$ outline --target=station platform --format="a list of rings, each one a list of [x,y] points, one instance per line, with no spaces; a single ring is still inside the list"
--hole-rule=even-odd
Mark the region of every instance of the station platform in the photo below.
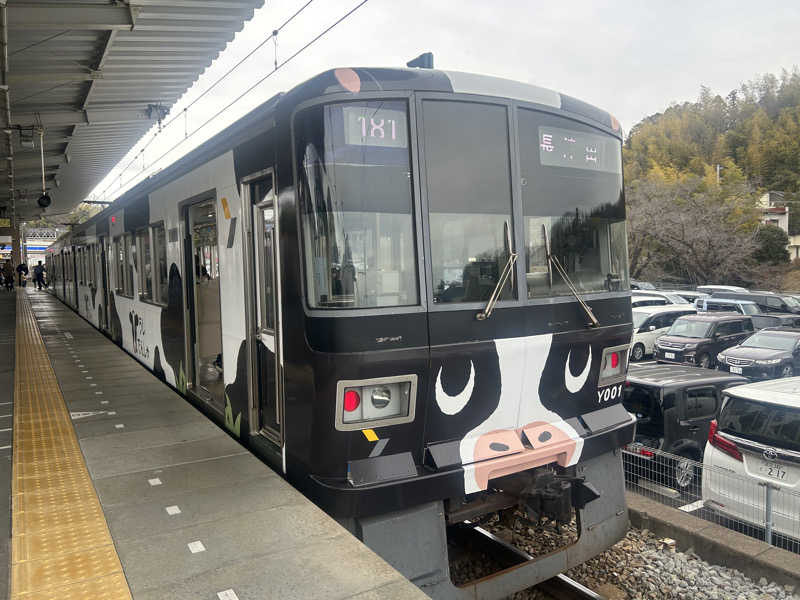
[[[428,597],[165,384],[50,294],[26,288],[0,294],[0,511],[12,515],[0,527],[0,597],[8,597],[4,586],[8,583],[11,600],[92,598],[152,600],[301,598],[420,599]]]

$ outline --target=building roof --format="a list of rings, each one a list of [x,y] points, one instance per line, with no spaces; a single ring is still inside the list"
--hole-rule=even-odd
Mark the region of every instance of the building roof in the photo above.
[[[6,135],[0,134],[0,165],[6,172],[9,185],[0,186],[0,213],[14,202],[20,218],[31,218],[39,213],[36,202],[41,194],[41,166],[38,128],[43,130],[46,189],[53,202],[47,213],[54,214],[68,212],[84,199],[150,128],[159,121],[233,38],[264,0],[92,0],[48,2],[41,0],[8,0],[7,6],[0,8],[3,41],[8,47],[3,55],[2,82],[7,88],[0,91],[0,115]],[[34,145],[22,142],[32,136]]]

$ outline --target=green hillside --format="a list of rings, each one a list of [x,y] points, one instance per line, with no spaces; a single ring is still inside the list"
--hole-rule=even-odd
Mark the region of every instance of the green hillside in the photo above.
[[[632,277],[699,283],[741,283],[780,287],[789,269],[788,254],[782,251],[789,239],[777,227],[760,225],[756,201],[765,190],[781,191],[790,207],[790,234],[800,233],[800,156],[800,71],[796,68],[777,77],[770,73],[743,85],[723,97],[702,86],[698,101],[672,105],[663,112],[647,117],[632,128],[623,147],[629,218],[629,243]]]

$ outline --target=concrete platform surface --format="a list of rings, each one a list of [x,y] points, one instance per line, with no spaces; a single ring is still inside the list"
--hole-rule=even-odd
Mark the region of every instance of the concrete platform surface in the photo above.
[[[76,433],[133,598],[157,600],[206,598],[227,600],[315,598],[334,599],[343,598],[420,599],[428,597],[253,455],[66,306],[47,293],[30,290],[28,295]],[[4,344],[13,343],[13,331],[0,325],[0,402],[8,388],[8,366],[2,361]],[[7,460],[0,449],[0,499],[7,513],[8,485]],[[7,532],[0,527],[0,582],[8,565]],[[7,310],[0,296],[0,311]]]

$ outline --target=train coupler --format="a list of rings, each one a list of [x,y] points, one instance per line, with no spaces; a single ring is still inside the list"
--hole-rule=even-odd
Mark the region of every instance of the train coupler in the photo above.
[[[573,508],[582,509],[590,502],[601,496],[595,487],[583,478],[561,476],[551,473],[540,476],[529,486],[524,489],[521,495],[521,505],[531,522],[538,522],[543,516],[559,523],[569,523],[573,517]]]

